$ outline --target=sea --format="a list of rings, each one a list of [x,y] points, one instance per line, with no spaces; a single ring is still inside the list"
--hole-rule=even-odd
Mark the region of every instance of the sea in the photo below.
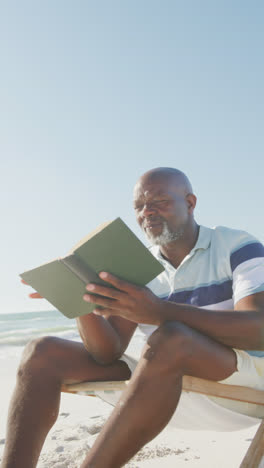
[[[56,310],[51,310],[47,311],[25,312],[0,314],[0,360],[10,358],[21,356],[22,351],[27,343],[36,338],[49,335],[76,341],[81,341],[76,324],[75,319],[69,319]],[[136,331],[133,341],[130,346],[131,353],[135,354],[140,346],[142,349],[142,334]]]
[[[72,340],[80,341],[79,335],[75,320],[69,319],[56,310],[51,310],[47,311],[25,312],[0,314],[0,359],[4,359],[8,357],[12,357],[19,356],[27,343],[33,339],[43,336],[50,335]]]

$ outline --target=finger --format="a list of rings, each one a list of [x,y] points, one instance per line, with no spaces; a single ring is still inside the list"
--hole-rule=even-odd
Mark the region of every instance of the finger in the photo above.
[[[87,291],[91,291],[94,294],[110,298],[115,299],[121,299],[121,294],[123,297],[124,293],[121,291],[116,291],[118,290],[112,288],[99,285],[95,284],[88,284],[86,287]]]
[[[116,288],[122,291],[127,293],[131,293],[134,289],[134,291],[139,289],[137,286],[126,281],[122,280],[111,274],[106,272],[101,272],[99,275],[99,277],[105,281],[110,283],[111,284]]]
[[[117,304],[117,302],[115,300],[103,297],[104,296],[97,296],[93,294],[92,295],[86,294],[83,297],[84,301],[98,305],[102,306],[104,308],[112,308],[115,303]]]
[[[43,297],[38,293],[32,293],[28,295],[30,296],[28,297],[33,298],[42,299]]]
[[[93,312],[95,315],[104,317],[105,319],[110,317],[111,316],[115,315],[114,311],[111,309],[99,308],[95,308],[93,311]]]
[[[28,284],[25,280],[21,279],[21,283],[26,284],[24,285],[28,285]]]

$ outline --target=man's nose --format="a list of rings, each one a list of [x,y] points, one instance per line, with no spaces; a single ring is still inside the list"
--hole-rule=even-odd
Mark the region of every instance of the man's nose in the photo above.
[[[155,214],[156,211],[153,204],[149,203],[145,203],[142,209],[141,215],[145,217],[149,216],[150,215]]]

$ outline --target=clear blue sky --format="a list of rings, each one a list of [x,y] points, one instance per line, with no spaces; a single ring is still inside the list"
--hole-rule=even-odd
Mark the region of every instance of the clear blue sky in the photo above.
[[[135,223],[131,200],[132,187],[141,173],[153,167],[172,166],[185,171],[190,178],[198,198],[196,221],[210,226],[223,225],[248,230],[263,241],[264,106],[263,91],[264,5],[262,1],[228,0],[220,1],[95,0],[91,1],[48,0],[44,2],[13,0],[1,2],[0,23],[0,103],[1,271],[0,313],[48,308],[47,302],[27,299],[27,288],[19,284],[18,273],[64,254],[81,238],[102,222],[121,216],[136,233],[141,235]]]

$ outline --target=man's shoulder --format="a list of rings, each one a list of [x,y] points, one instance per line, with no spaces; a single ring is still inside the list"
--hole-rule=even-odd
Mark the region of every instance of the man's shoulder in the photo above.
[[[212,229],[211,244],[211,249],[217,253],[217,257],[219,258],[228,260],[232,273],[239,266],[241,270],[241,267],[250,266],[246,261],[251,261],[251,267],[253,264],[260,263],[263,265],[264,252],[264,248],[261,242],[254,236],[246,231],[234,229],[222,226],[218,226]]]
[[[231,254],[235,250],[244,246],[257,243],[261,245],[261,242],[253,235],[247,231],[231,228],[224,226],[217,226],[211,229],[211,239],[213,243],[219,243],[225,245],[225,248],[229,249]]]

